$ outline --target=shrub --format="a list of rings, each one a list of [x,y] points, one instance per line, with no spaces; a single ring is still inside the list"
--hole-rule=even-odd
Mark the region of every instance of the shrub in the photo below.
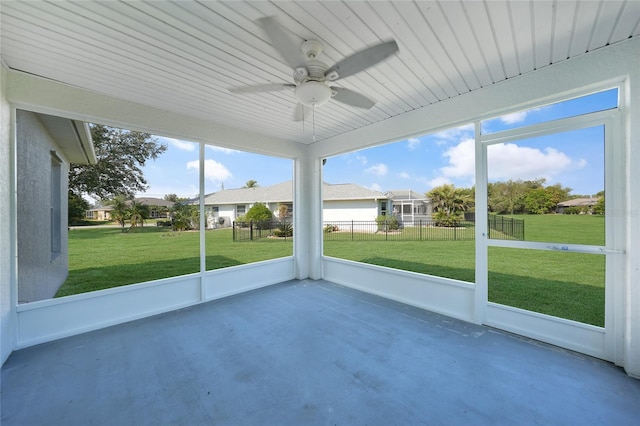
[[[433,216],[435,226],[442,227],[454,227],[459,226],[464,216],[460,213],[451,214],[449,215],[444,211],[437,211]]]
[[[327,233],[336,232],[339,230],[338,226],[333,225],[329,224],[327,224],[324,228],[324,232]]]
[[[292,224],[288,222],[283,221],[279,223],[278,228],[274,229],[273,234],[277,237],[292,237],[293,235],[293,228]]]
[[[253,222],[255,229],[260,229],[262,230],[271,228],[271,221],[273,218],[273,214],[265,204],[259,203],[255,203],[244,216],[244,222]]]
[[[273,215],[267,206],[261,203],[255,203],[249,210],[245,215],[245,221],[253,221],[255,222],[260,221],[267,221],[272,219]]]
[[[573,207],[568,207],[563,210],[563,213],[569,215],[579,214],[583,212],[582,211],[579,207],[571,206]]]
[[[391,216],[381,215],[376,218],[376,220],[378,227],[378,231],[394,231],[399,229],[400,225],[396,216]]]

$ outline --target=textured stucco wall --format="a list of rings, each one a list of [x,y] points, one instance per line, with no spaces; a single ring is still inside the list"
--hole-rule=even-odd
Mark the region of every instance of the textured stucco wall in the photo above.
[[[61,253],[52,260],[50,207],[51,203],[51,150],[56,151],[58,156],[63,159],[63,155],[34,113],[18,110],[16,115],[17,127],[17,218],[18,250],[18,302],[23,303],[52,298],[66,278],[68,271],[67,229],[66,225],[67,211],[66,205],[68,165],[64,161],[62,168],[61,196],[64,197],[59,225],[62,229],[61,238]]]

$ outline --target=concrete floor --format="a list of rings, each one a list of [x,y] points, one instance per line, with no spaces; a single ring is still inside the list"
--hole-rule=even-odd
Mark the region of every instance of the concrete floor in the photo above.
[[[417,425],[541,424],[546,425],[640,425],[640,381],[629,378],[622,370],[605,362],[487,328],[466,323],[322,281],[293,281],[201,305],[14,352],[2,368],[2,425]]]

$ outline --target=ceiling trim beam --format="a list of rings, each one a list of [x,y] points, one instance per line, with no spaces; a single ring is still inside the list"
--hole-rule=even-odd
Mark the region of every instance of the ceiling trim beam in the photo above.
[[[298,158],[306,147],[297,142],[265,135],[190,116],[124,100],[82,89],[58,82],[18,71],[7,70],[7,98],[16,108],[93,123],[102,124],[132,130],[147,132],[155,135],[209,144],[227,148],[289,158]]]
[[[608,82],[614,84],[623,80],[640,69],[640,58],[637,54],[640,49],[640,39],[633,38],[548,67],[446,100],[346,133],[310,144],[310,156],[324,158],[369,147],[402,140],[467,124],[475,120],[494,117],[517,110],[522,110],[546,102],[552,102],[559,97],[598,87]]]

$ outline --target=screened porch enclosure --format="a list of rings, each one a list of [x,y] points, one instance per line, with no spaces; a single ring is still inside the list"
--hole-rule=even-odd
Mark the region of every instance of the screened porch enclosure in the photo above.
[[[71,420],[98,413],[105,419],[124,402],[116,394],[101,408],[87,402],[87,411],[60,411],[60,407],[80,401],[98,390],[128,389],[136,396],[121,414],[123,421],[135,419],[147,407],[153,407],[149,423],[173,412],[177,419],[205,422],[222,413],[263,421],[261,412],[278,421],[371,423],[384,417],[379,401],[388,397],[395,401],[389,412],[411,424],[430,418],[422,402],[445,388],[441,406],[428,406],[445,423],[452,409],[464,420],[524,422],[522,412],[544,424],[571,417],[624,421],[636,415],[640,361],[640,141],[640,2],[361,2],[2,2],[2,60],[0,66],[0,277],[3,422]],[[198,231],[192,273],[32,303],[18,304],[18,188],[16,125],[17,110],[140,131],[193,143],[202,152],[212,147],[278,157],[293,164],[293,207],[291,250],[284,257],[217,269],[207,268],[205,226]],[[469,125],[473,136],[464,158],[473,171],[469,185],[475,185],[475,225],[464,229],[467,248],[463,275],[452,276],[375,263],[380,253],[371,252],[371,262],[342,258],[327,250],[344,228],[327,237],[323,223],[323,187],[326,160],[339,155]],[[488,193],[495,145],[589,127],[601,129],[607,203],[604,230],[597,243],[548,239],[528,242],[526,228],[522,238],[496,238],[488,214]],[[276,16],[292,39],[321,38],[331,64],[365,47],[390,38],[397,39],[401,51],[376,68],[341,80],[338,87],[376,96],[376,107],[364,111],[331,100],[303,122],[290,119],[297,105],[289,90],[242,96],[229,92],[232,86],[290,81],[291,69],[257,23],[264,16]],[[516,280],[537,265],[529,256],[538,250],[565,267],[573,259],[597,258],[601,319],[578,321],[494,299],[495,277]],[[494,134],[483,132],[483,122],[613,89],[617,94],[616,106],[589,117],[567,117],[539,124]],[[40,410],[26,411],[24,403],[38,404],[34,381],[69,391],[48,394]],[[81,370],[55,370],[50,355],[64,353],[61,366],[82,351]],[[549,398],[555,389],[574,389],[593,382],[593,388],[573,399]],[[204,156],[199,156],[198,210],[205,216]],[[110,350],[120,366],[135,360],[138,377],[103,360]],[[166,376],[156,375],[150,393],[139,384],[168,365],[176,367]],[[612,384],[600,405],[593,391],[598,381]],[[428,205],[413,203],[405,217],[430,214]],[[278,373],[290,374],[281,394],[276,394]],[[122,343],[116,351],[100,345],[104,338]],[[184,394],[172,399],[170,389],[180,381]],[[349,419],[350,410],[381,415]],[[448,342],[460,343],[465,361],[456,366],[459,347]],[[535,388],[532,405],[523,388]],[[424,28],[425,37],[418,37],[410,28]],[[248,205],[234,204],[234,216]],[[273,407],[292,416],[279,418]]]

